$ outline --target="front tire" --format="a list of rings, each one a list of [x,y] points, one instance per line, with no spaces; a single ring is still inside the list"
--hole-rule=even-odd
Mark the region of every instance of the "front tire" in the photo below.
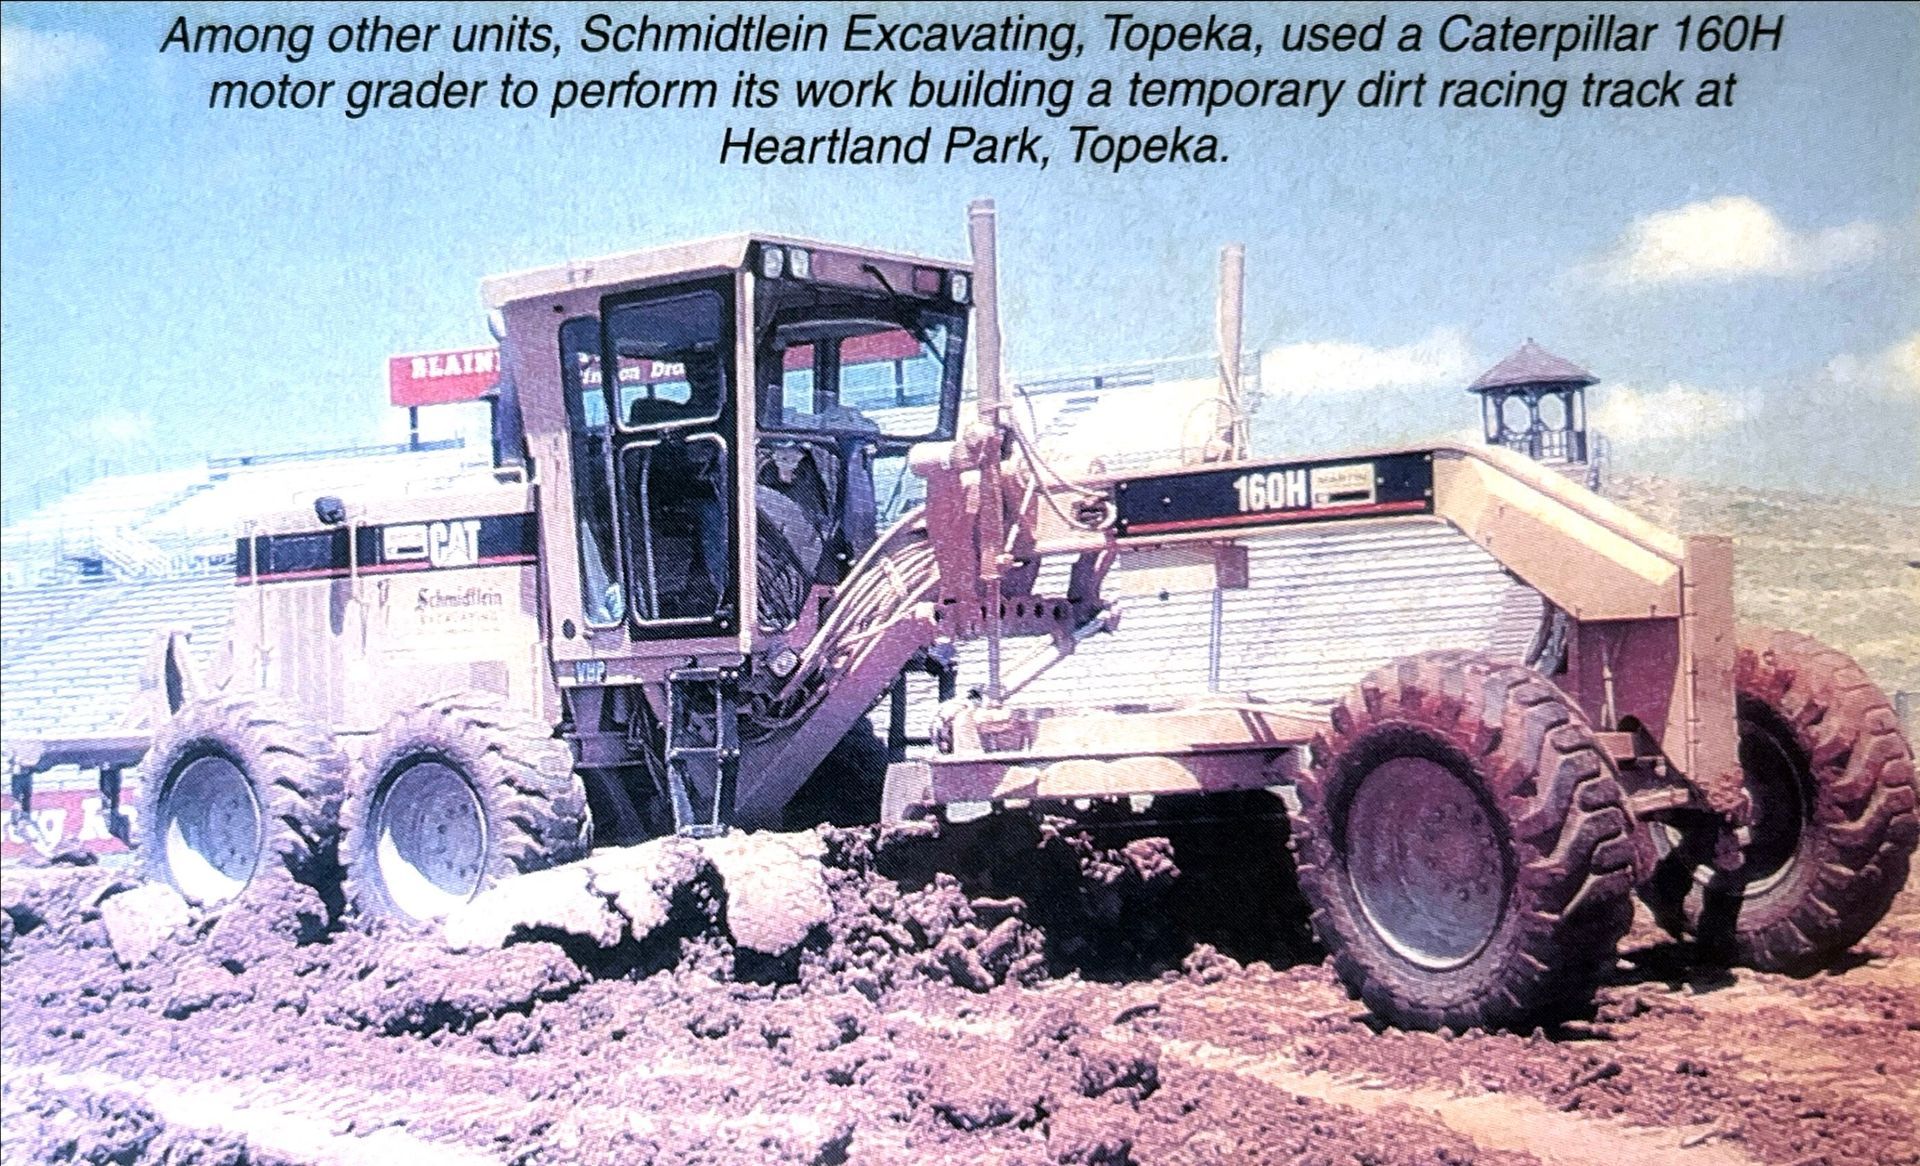
[[[1804,974],[1828,966],[1878,923],[1905,882],[1918,833],[1913,755],[1887,699],[1850,657],[1796,632],[1742,628],[1735,674],[1741,767],[1754,810],[1741,868],[1717,875],[1708,863],[1712,838],[1682,839],[1659,835],[1655,842],[1666,852],[1644,894],[1657,919],[1677,936],[1694,937],[1715,957],[1764,971]]]
[[[1577,707],[1538,673],[1464,651],[1413,656],[1373,672],[1332,711],[1328,728],[1313,744],[1313,766],[1300,776],[1292,836],[1301,889],[1311,906],[1314,930],[1347,990],[1385,1020],[1409,1028],[1528,1027],[1565,1018],[1587,1004],[1631,920],[1632,856],[1629,819],[1614,770]]]
[[[147,879],[168,884],[190,901],[209,906],[235,899],[257,883],[288,877],[319,890],[324,901],[337,894],[336,846],[339,811],[348,764],[329,733],[284,705],[264,696],[229,696],[186,703],[157,733],[139,767],[141,790],[137,806],[141,863]]]
[[[369,746],[342,811],[343,851],[349,898],[363,918],[439,919],[504,877],[584,858],[590,849],[592,832],[584,787],[574,770],[571,751],[548,727],[505,710],[487,697],[464,696],[433,701],[393,718]]]

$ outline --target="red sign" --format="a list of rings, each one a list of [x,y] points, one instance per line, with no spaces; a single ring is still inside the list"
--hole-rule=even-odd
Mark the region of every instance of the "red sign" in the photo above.
[[[0,857],[14,861],[36,851],[43,857],[50,857],[64,847],[75,846],[101,855],[126,853],[127,848],[109,832],[105,798],[97,790],[40,788],[33,791],[31,814],[21,814],[10,796],[0,801]],[[131,791],[122,789],[121,811],[132,817]]]
[[[842,341],[840,358],[842,366],[911,360],[921,356],[920,341],[906,329],[890,329],[885,331],[848,337]],[[813,349],[811,343],[787,348],[783,356],[783,367],[788,370],[807,368],[813,364]]]
[[[394,406],[406,407],[471,401],[483,398],[494,388],[500,374],[500,350],[493,346],[424,353],[397,355],[389,358],[390,401]]]

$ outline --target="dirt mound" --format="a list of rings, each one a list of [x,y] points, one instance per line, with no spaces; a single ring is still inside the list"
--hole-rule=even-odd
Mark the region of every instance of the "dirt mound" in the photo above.
[[[1194,899],[1173,840],[1046,819],[999,819],[967,827],[830,828],[804,836],[740,836],[700,846],[672,839],[501,885],[444,929],[393,924],[332,928],[320,899],[290,886],[210,912],[101,868],[56,867],[9,877],[5,886],[7,1043],[42,1071],[7,1096],[9,1141],[45,1155],[146,1162],[189,1142],[219,1159],[231,1123],[172,1121],[136,1088],[79,1077],[103,1046],[120,1083],[177,1073],[180,1054],[212,1044],[235,1055],[218,1072],[265,1083],[333,1073],[326,1057],[353,1048],[385,1086],[407,1075],[359,1042],[419,1041],[442,1053],[522,1060],[557,1048],[630,1059],[680,1055],[694,1063],[768,1057],[800,1098],[811,1088],[880,1090],[902,1128],[929,1146],[998,1139],[1061,1141],[1057,1161],[1126,1161],[1130,1138],[1099,1115],[1136,1107],[1158,1088],[1153,1054],[1096,1034],[1064,1012],[1024,1019],[1016,1040],[1034,1054],[1006,1072],[983,1077],[966,1061],[911,1053],[929,1034],[887,1018],[949,1011],[945,993],[976,997],[1069,974],[1108,977],[1179,971],[1208,912],[1169,912],[1182,895]],[[728,1147],[802,1161],[839,1161],[860,1122],[831,1116],[782,1128],[592,1129],[625,1151],[648,1147],[667,1158],[727,1155]],[[1236,966],[1203,948],[1194,976]],[[563,1095],[564,1081],[532,1092]]]
[[[259,1000],[277,1011],[304,1015],[313,1000],[327,1022],[394,1034],[468,1031],[480,1022],[567,996],[592,980],[640,981],[659,974],[824,992],[853,992],[872,1002],[910,983],[948,984],[976,992],[1068,974],[1133,979],[1174,969],[1225,922],[1225,902],[1184,885],[1175,843],[1163,835],[1096,841],[1098,833],[1057,819],[1005,818],[971,826],[826,829],[802,845],[777,834],[727,839],[716,863],[675,839],[633,857],[605,851],[586,864],[510,880],[471,905],[484,920],[440,929],[388,923],[328,930],[319,898],[290,885],[211,911],[190,910],[176,897],[101,868],[59,867],[10,875],[6,884],[7,960],[24,980],[45,979],[50,1004],[89,990],[146,999],[173,1018]],[[125,938],[117,952],[108,922],[116,913]],[[563,889],[590,903],[579,908]]]
[[[453,945],[440,927],[317,928],[296,901],[191,913],[128,967],[115,954],[102,909],[135,885],[99,867],[8,873],[0,903],[12,931],[0,959],[6,1077],[0,1084],[0,1158],[8,1162],[580,1162],[1477,1163],[1481,1166],[1638,1160],[1733,1166],[1759,1161],[1920,1162],[1904,1066],[1920,1058],[1920,917],[1910,893],[1844,977],[1665,976],[1670,950],[1642,951],[1604,992],[1597,1020],[1556,1037],[1382,1033],[1335,986],[1287,910],[1283,826],[1194,816],[1161,822],[1000,817],[962,826],[846,829],[732,840],[719,858],[677,841],[645,854],[601,852],[579,873],[532,887],[579,887],[572,906],[513,891],[495,901],[518,913],[495,944]]]

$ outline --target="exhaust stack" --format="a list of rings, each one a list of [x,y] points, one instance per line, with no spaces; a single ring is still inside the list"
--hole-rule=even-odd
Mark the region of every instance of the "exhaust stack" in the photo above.
[[[1001,659],[1002,630],[1000,584],[1008,558],[1005,552],[1006,524],[1000,463],[1006,436],[1006,410],[1002,390],[1001,330],[998,315],[995,206],[991,199],[977,199],[969,204],[969,233],[975,292],[975,347],[978,432],[968,435],[980,460],[980,498],[977,540],[981,596],[986,608],[987,683],[985,696],[988,706],[997,706],[1003,698]]]
[[[992,199],[976,199],[969,204],[969,239],[972,256],[975,310],[974,315],[977,403],[981,421],[997,428],[1004,422],[1004,407],[1001,382],[1001,335],[997,301],[996,212]]]
[[[1244,244],[1233,243],[1223,247],[1220,254],[1219,285],[1216,307],[1216,332],[1220,355],[1221,398],[1227,415],[1219,436],[1225,445],[1224,460],[1238,460],[1247,456],[1249,446],[1245,401],[1241,383],[1244,289]]]

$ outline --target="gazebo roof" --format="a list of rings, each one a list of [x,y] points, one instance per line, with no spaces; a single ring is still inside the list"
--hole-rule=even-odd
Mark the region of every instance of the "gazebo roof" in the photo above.
[[[1559,385],[1569,387],[1582,387],[1598,383],[1598,378],[1571,362],[1548,351],[1529,339],[1516,350],[1485,373],[1468,388],[1470,392],[1482,393],[1497,389],[1528,385]]]

